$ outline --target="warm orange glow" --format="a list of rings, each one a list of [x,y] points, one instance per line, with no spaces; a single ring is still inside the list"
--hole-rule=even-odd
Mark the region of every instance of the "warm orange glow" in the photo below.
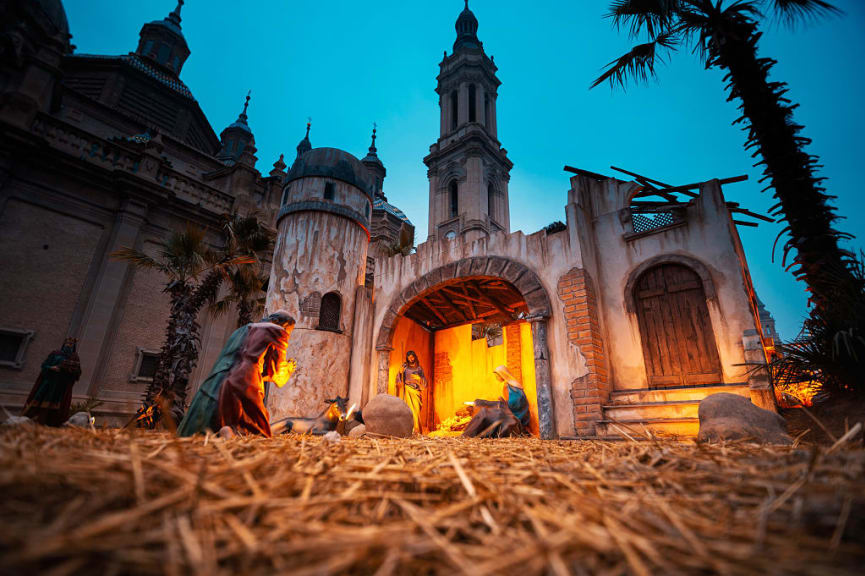
[[[775,390],[779,405],[783,408],[792,408],[802,406],[809,407],[813,405],[813,399],[820,390],[821,386],[820,382],[816,380],[811,380],[792,384],[775,384]]]
[[[493,371],[499,365],[508,365],[509,345],[519,346],[519,350],[511,350],[511,367],[518,362],[520,367],[512,373],[522,384],[530,405],[530,433],[539,434],[533,346],[530,325],[525,322],[505,326],[501,345],[489,347],[486,337],[472,341],[472,324],[467,324],[431,333],[407,318],[400,318],[395,328],[389,373],[389,394],[400,395],[395,385],[396,376],[405,360],[405,352],[415,350],[426,375],[428,388],[424,398],[422,425],[425,433],[436,431],[432,436],[458,436],[470,418],[465,416],[465,403],[479,399],[496,400],[505,396],[504,387]],[[516,338],[509,331],[519,331]]]

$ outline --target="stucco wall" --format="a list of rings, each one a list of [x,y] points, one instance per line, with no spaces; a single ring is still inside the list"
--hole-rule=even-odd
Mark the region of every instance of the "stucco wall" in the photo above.
[[[646,388],[647,380],[637,317],[628,301],[626,290],[629,281],[654,263],[669,259],[707,270],[711,287],[707,291],[709,312],[723,371],[723,382],[747,382],[746,368],[738,365],[744,362],[742,341],[743,331],[756,328],[744,284],[738,245],[738,237],[717,180],[705,183],[685,211],[684,224],[627,240],[625,235],[633,232],[628,205],[637,185],[612,179],[600,182],[581,176],[574,176],[569,200],[577,206],[583,226],[580,232],[589,257],[591,273],[598,283],[598,298],[607,343],[613,389]]]
[[[429,241],[418,246],[417,252],[408,256],[397,256],[377,262],[375,282],[376,291],[372,342],[379,342],[382,324],[390,306],[399,300],[401,294],[412,282],[445,265],[470,257],[500,257],[519,263],[534,272],[540,280],[552,306],[552,315],[548,321],[548,341],[551,369],[551,382],[554,416],[558,433],[562,435],[573,434],[574,426],[572,403],[569,394],[571,380],[585,373],[585,362],[581,361],[579,350],[568,343],[566,327],[556,292],[558,278],[571,268],[582,265],[581,253],[571,243],[571,234],[564,232],[548,235],[542,231],[528,236],[519,231],[511,234],[495,233],[489,237],[470,242],[461,238]],[[376,394],[378,362],[372,361],[369,382],[369,397]]]
[[[303,212],[288,215],[280,221],[266,305],[268,312],[284,308],[298,321],[289,346],[288,357],[297,359],[297,369],[287,385],[274,391],[268,399],[272,418],[291,416],[311,416],[320,413],[326,399],[336,395],[347,396],[356,290],[363,283],[368,243],[367,232],[352,220],[323,212]],[[320,298],[330,292],[338,292],[341,298],[340,332],[318,330],[318,308],[309,305],[309,298]]]

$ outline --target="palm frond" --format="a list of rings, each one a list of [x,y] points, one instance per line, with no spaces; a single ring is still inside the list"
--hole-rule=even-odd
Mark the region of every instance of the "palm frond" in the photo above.
[[[823,0],[764,0],[772,5],[775,12],[783,22],[790,26],[799,22],[843,14],[841,10],[832,4]]]
[[[659,35],[653,42],[638,45],[620,58],[609,63],[606,71],[591,84],[591,89],[605,82],[609,81],[612,86],[618,84],[624,89],[625,81],[629,78],[638,82],[645,82],[651,77],[656,77],[655,67],[657,59],[661,59],[658,48],[674,51],[678,43],[673,32]]]
[[[614,0],[611,4],[608,17],[612,19],[614,26],[618,29],[628,25],[630,38],[637,38],[644,29],[649,38],[653,39],[669,31],[677,17],[677,13],[681,7],[681,0]]]
[[[146,269],[153,269],[163,273],[169,273],[165,265],[141,251],[126,247],[123,247],[110,253],[110,258],[116,260],[124,261],[129,263],[136,267]]]

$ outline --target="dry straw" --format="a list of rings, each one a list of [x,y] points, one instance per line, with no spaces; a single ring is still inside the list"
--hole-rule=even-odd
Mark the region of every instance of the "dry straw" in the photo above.
[[[0,573],[89,574],[430,574],[791,574],[860,574],[865,562],[865,449],[853,438],[831,449],[762,447],[746,444],[707,446],[667,441],[545,442],[533,439],[487,440],[437,439],[347,439],[333,445],[311,437],[285,436],[274,439],[178,439],[162,433],[44,429],[33,427],[0,430]]]

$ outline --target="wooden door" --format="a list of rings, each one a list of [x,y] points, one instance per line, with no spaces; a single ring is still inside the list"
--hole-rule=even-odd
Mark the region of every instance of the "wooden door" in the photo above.
[[[649,386],[658,387],[719,383],[722,377],[720,362],[701,280],[695,272],[686,266],[674,264],[665,264],[650,269],[641,276],[637,283],[634,293]]]

